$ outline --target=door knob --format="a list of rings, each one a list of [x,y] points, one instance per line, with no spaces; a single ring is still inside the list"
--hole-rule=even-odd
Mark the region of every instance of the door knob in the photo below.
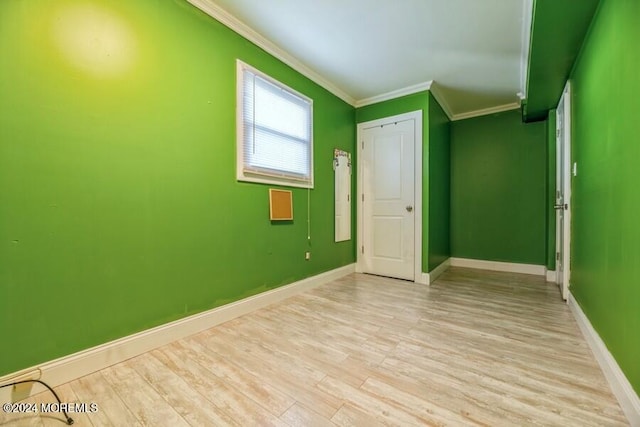
[[[413,207],[409,205],[410,206],[406,206],[406,210],[409,212],[412,212],[413,208]]]
[[[559,210],[566,210],[568,209],[568,205],[566,204],[556,204],[558,205],[554,205],[554,209]]]

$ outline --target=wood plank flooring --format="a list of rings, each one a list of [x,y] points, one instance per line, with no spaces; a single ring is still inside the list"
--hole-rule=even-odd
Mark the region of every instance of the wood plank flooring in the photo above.
[[[385,425],[484,426],[622,426],[628,424],[607,383],[556,286],[534,276],[451,268],[429,287],[398,280],[359,274],[354,274],[56,388],[63,402],[97,402],[100,411],[90,414],[72,413],[76,426],[373,426]],[[0,425],[21,426],[63,426],[60,414],[36,415],[0,414]],[[41,392],[29,401],[54,402],[50,395]]]

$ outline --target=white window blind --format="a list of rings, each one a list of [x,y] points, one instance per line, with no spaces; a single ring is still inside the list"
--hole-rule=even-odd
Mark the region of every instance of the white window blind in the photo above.
[[[312,101],[245,64],[238,60],[239,93],[238,98],[240,109],[238,116],[238,179],[306,187],[313,187],[312,136]]]

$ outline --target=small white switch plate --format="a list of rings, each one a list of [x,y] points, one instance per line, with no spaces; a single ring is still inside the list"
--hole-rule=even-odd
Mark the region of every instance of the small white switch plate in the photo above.
[[[310,260],[311,256],[311,254],[308,250],[306,253],[305,251],[305,260]]]
[[[577,176],[577,162],[574,162],[573,165],[573,175],[574,177]]]

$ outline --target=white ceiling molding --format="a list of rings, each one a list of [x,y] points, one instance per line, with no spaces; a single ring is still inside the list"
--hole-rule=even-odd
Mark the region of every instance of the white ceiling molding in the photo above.
[[[430,90],[433,83],[433,81],[428,81],[421,83],[417,84],[396,90],[385,93],[372,97],[356,101],[354,105],[357,108],[381,102],[424,91]]]
[[[355,99],[326,79],[305,65],[293,56],[276,45],[268,39],[217,5],[208,0],[186,0],[191,4],[205,13],[264,50],[273,56],[291,67],[349,104],[355,106]]]
[[[499,106],[478,110],[463,113],[455,115],[450,120],[455,121],[466,119],[487,115],[492,114],[519,109],[521,105],[517,102],[513,102],[515,103],[511,103]]]
[[[526,97],[526,79],[527,75],[530,49],[530,35],[531,31],[534,0],[522,0],[522,28],[520,44],[521,46],[519,82],[521,89],[518,95],[519,101],[478,110],[454,114],[452,109],[443,92],[435,81],[431,80],[363,99],[357,99],[318,73],[291,54],[215,3],[216,0],[186,0],[191,4],[211,17],[281,61],[344,101],[356,108],[424,91],[429,90],[440,105],[449,119],[453,121],[506,111],[520,108],[521,101]]]
[[[355,106],[357,108],[389,100],[416,93],[429,90],[436,100],[440,105],[450,121],[455,121],[508,111],[514,110],[520,108],[520,103],[516,102],[488,108],[468,112],[457,114],[453,114],[449,105],[439,89],[437,82],[430,81],[414,85],[401,89],[365,99],[356,101]]]
[[[527,95],[527,80],[528,74],[531,37],[533,14],[533,4],[534,0],[524,0],[523,9],[523,20],[521,44],[521,52],[520,83],[520,89],[519,98],[522,100],[526,99]]]
[[[431,86],[430,91],[433,96],[440,105],[443,110],[449,119],[450,120],[454,120],[454,115],[450,106],[441,92],[441,91],[437,82],[433,82]]]
[[[502,105],[458,114],[454,114],[446,100],[442,94],[437,82],[432,82],[430,90],[431,93],[442,108],[450,121],[455,121],[487,115],[516,109],[520,108],[520,103],[516,102]]]

